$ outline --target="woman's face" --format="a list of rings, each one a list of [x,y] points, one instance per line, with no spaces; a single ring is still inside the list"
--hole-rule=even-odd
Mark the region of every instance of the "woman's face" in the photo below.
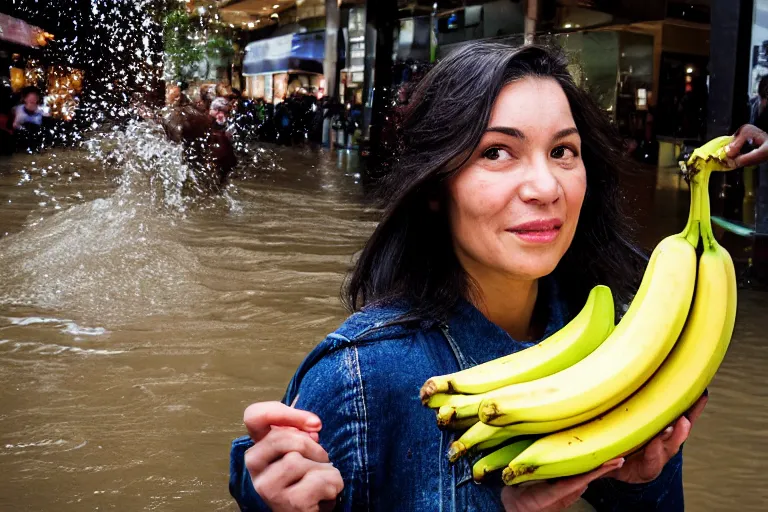
[[[448,209],[454,248],[461,265],[474,278],[509,278],[517,280],[534,280],[552,272],[572,242],[586,190],[586,172],[581,156],[581,142],[565,93],[554,80],[530,77],[517,81],[504,87],[494,105],[486,132],[467,164],[448,183]]]

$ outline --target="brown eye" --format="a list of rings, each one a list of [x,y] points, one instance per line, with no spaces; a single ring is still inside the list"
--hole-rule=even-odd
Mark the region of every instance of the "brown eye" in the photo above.
[[[484,151],[482,156],[486,159],[494,161],[511,159],[511,155],[505,150],[501,148],[496,147],[492,147]]]
[[[575,152],[571,149],[565,146],[558,146],[551,151],[550,156],[555,159],[571,158],[576,156]]]

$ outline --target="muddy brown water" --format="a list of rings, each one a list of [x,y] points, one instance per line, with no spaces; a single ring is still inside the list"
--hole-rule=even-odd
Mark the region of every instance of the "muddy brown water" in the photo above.
[[[161,148],[162,177],[153,174],[151,157],[144,168],[126,170],[135,155],[128,152],[122,158],[89,158],[85,150],[54,150],[42,155],[16,155],[0,164],[0,510],[122,510],[139,511],[236,510],[227,490],[229,441],[242,433],[242,409],[253,401],[278,399],[303,356],[346,317],[338,299],[340,283],[354,255],[375,226],[376,212],[363,196],[354,153],[265,147],[252,151],[252,160],[224,197],[185,205],[172,193],[178,179],[172,175],[174,155]],[[711,401],[685,448],[685,485],[688,510],[760,511],[768,509],[768,395],[764,377],[768,362],[768,295],[753,291],[741,291],[737,329],[727,359],[711,387]],[[673,177],[665,175],[648,186],[648,195],[668,217],[670,233],[684,208],[670,207],[669,197],[685,199]]]

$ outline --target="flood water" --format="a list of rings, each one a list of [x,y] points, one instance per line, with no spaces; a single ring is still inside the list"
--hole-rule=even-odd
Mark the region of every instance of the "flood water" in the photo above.
[[[208,511],[237,509],[227,491],[229,441],[242,433],[242,409],[253,401],[278,399],[303,356],[346,317],[338,299],[341,280],[355,253],[375,226],[376,212],[364,198],[354,154],[304,148],[261,147],[222,197],[192,202],[179,197],[173,150],[152,139],[124,141],[117,157],[103,150],[52,150],[43,155],[16,155],[0,164],[0,510],[51,510]],[[768,501],[768,393],[763,376],[768,364],[766,293],[745,290],[740,293],[739,317],[731,349],[711,388],[711,401],[685,448],[685,484],[688,510],[765,511]],[[663,229],[645,219],[646,237],[657,238],[680,227],[688,202],[671,172],[653,179],[642,193],[670,226]]]

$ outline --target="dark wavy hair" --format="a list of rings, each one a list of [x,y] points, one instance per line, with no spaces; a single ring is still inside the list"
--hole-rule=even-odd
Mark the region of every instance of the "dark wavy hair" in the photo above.
[[[384,212],[381,221],[367,242],[347,280],[341,299],[352,312],[374,303],[405,301],[411,308],[408,319],[434,318],[445,320],[461,297],[470,298],[473,285],[454,253],[450,228],[445,209],[436,212],[429,209],[429,200],[443,196],[445,180],[459,171],[472,155],[487,128],[493,106],[502,88],[509,83],[528,77],[555,79],[565,93],[582,140],[582,154],[587,174],[587,190],[573,242],[555,270],[561,293],[572,311],[580,311],[591,288],[597,284],[606,284],[612,289],[617,306],[627,302],[635,291],[644,263],[644,257],[632,242],[630,224],[621,207],[618,176],[628,165],[617,131],[589,95],[575,84],[567,68],[568,62],[561,50],[534,45],[514,47],[492,42],[472,42],[456,50],[435,66],[415,87],[409,102],[400,113],[397,131],[398,146],[394,163],[382,182]]]

